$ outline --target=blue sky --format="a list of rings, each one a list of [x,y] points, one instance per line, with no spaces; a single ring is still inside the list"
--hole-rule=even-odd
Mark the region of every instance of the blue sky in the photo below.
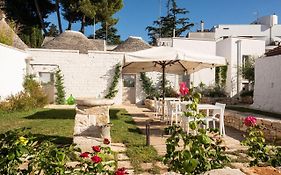
[[[205,22],[205,28],[210,28],[215,25],[220,24],[247,24],[255,20],[259,16],[269,15],[274,13],[281,18],[281,0],[208,0],[177,0],[178,6],[186,8],[190,13],[186,15],[195,25],[190,31],[194,31],[199,28],[201,19]],[[166,0],[124,0],[124,8],[116,14],[115,17],[119,18],[119,23],[117,24],[118,34],[121,35],[121,39],[124,40],[130,36],[139,36],[148,41],[147,31],[145,29],[148,25],[152,25],[152,22],[158,18],[160,14],[160,2],[162,2],[162,16],[166,14]],[[57,23],[55,14],[52,14],[48,20],[56,24]],[[90,34],[93,30],[93,27],[87,27],[86,34]],[[81,24],[74,25],[74,30],[79,30]],[[63,23],[65,29],[67,26],[67,22]]]

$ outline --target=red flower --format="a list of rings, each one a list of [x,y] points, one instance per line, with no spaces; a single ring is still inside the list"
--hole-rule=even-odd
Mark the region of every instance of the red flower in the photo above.
[[[85,153],[81,153],[80,156],[80,157],[84,158],[88,158],[89,156],[89,152],[83,152]]]
[[[92,157],[91,156],[91,160],[95,163],[99,163],[103,160],[98,156],[96,155]]]
[[[180,95],[183,96],[187,95],[189,93],[189,89],[186,87],[186,83],[185,82],[181,82],[180,84],[180,88],[179,92],[180,90]]]
[[[127,170],[123,167],[124,168],[119,168],[115,173],[115,175],[122,175],[129,174],[125,171]]]
[[[249,127],[257,125],[256,124],[256,118],[253,116],[249,116],[244,119],[244,124]]]
[[[100,152],[101,150],[99,146],[93,146],[92,149],[96,152]]]
[[[110,140],[106,138],[104,138],[103,143],[107,145],[110,144]]]

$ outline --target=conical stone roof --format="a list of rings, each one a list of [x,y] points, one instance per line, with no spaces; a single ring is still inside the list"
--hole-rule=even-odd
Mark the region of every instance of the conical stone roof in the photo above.
[[[28,47],[19,37],[13,30],[6,22],[4,17],[0,15],[0,33],[6,36],[12,36],[12,46],[19,49],[24,50],[28,48]]]
[[[121,44],[116,47],[113,51],[120,52],[132,52],[136,51],[143,50],[151,48],[151,46],[139,37],[133,37],[131,36]]]
[[[89,40],[85,35],[80,32],[74,31],[65,31],[58,36],[47,42],[42,46],[42,48],[49,49],[54,49],[73,50],[79,50],[79,52],[83,54],[87,54],[89,50],[98,50],[94,43]]]

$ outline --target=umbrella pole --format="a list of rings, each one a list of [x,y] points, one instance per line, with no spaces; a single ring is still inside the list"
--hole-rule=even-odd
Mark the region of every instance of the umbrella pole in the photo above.
[[[162,119],[164,122],[165,115],[164,117],[165,113],[165,63],[163,63],[162,66],[162,89],[163,87],[162,92]]]

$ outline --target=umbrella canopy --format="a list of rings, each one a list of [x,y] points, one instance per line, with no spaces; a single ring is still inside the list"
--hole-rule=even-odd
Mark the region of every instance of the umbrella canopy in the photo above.
[[[185,71],[189,74],[205,68],[209,68],[217,66],[221,66],[226,65],[226,58],[222,57],[210,55],[205,55],[191,52],[171,47],[160,47],[155,47],[148,49],[125,54],[124,59],[123,73],[149,72],[154,71],[163,72],[162,81],[162,85],[163,93],[162,91],[163,103],[163,108],[162,110],[164,118],[164,113],[165,83],[165,73],[183,74]]]
[[[226,61],[224,57],[194,53],[187,51],[170,47],[165,47],[155,47],[148,49],[140,51],[128,53],[125,54],[125,62],[123,68],[123,72],[128,73],[145,72],[154,71],[163,72],[163,67],[165,67],[165,73],[183,74],[185,71],[189,74],[197,71],[201,69],[213,67],[218,66],[226,65]]]

